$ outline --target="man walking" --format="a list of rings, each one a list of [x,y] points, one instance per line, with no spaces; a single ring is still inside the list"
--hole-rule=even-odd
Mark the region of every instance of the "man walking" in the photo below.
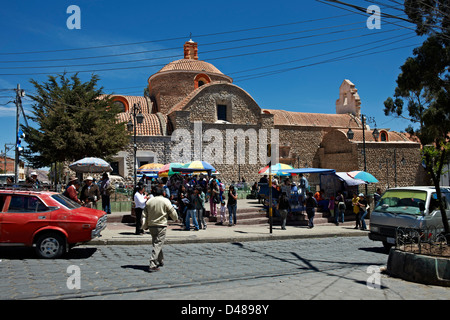
[[[178,216],[169,199],[164,197],[164,190],[158,186],[156,189],[155,196],[151,200],[147,202],[143,214],[143,229],[149,229],[152,239],[153,250],[150,258],[149,269],[150,272],[158,271],[160,266],[164,266],[164,258],[162,250],[162,247],[165,241],[168,216],[175,221],[178,220]]]

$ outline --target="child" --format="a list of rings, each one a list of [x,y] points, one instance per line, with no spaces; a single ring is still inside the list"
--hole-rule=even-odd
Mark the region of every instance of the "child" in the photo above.
[[[220,213],[221,219],[220,224],[224,224],[222,223],[225,222],[226,216],[226,209],[225,202],[223,199],[221,202]]]

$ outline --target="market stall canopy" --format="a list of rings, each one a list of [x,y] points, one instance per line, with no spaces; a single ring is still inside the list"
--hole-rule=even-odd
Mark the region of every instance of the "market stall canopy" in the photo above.
[[[299,169],[282,170],[285,172],[289,174],[297,174],[316,173],[327,174],[331,174],[335,173],[335,170],[334,169],[316,168],[297,168]]]
[[[109,163],[102,159],[93,157],[85,157],[87,158],[80,159],[69,165],[69,168],[73,170],[78,173],[96,173],[111,172],[112,168]]]
[[[335,174],[339,179],[340,180],[344,182],[349,186],[354,186],[364,184],[366,184],[366,182],[362,180],[359,179],[355,179],[351,177],[345,172],[336,172]]]

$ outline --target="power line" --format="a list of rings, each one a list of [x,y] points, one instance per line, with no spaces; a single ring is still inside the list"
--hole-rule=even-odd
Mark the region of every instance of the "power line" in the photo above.
[[[180,47],[175,47],[173,48],[167,48],[148,50],[130,52],[124,53],[104,55],[81,57],[66,58],[46,59],[24,60],[14,60],[0,61],[0,63],[19,63],[42,62],[65,61],[78,60],[95,59],[99,58],[118,57],[124,56],[159,52],[163,51],[178,50]],[[216,42],[208,43],[202,43],[202,47],[207,46],[245,41],[289,35],[309,32],[327,29],[332,29],[356,24],[360,24],[362,22],[354,22],[350,23],[330,26],[306,30],[296,31],[285,33],[269,35],[241,38],[229,40],[224,40]],[[175,56],[170,56],[167,58],[172,58]]]
[[[309,44],[305,44],[294,46],[289,47],[272,49],[254,52],[223,56],[222,57],[210,58],[206,59],[209,61],[229,58],[233,58],[251,55],[267,53],[294,49],[302,47],[320,44],[332,42],[337,41],[335,38],[334,40],[324,41],[319,43]],[[100,69],[88,70],[82,70],[72,71],[64,70],[64,72],[76,73],[97,72],[111,71],[124,70],[128,70],[141,68],[156,67],[161,67],[167,64],[154,64],[152,65],[131,66],[125,67],[120,67]],[[7,76],[30,75],[44,75],[50,72],[35,72],[33,73],[4,73],[0,74],[0,76]],[[377,35],[381,33],[388,32],[397,31],[401,29],[397,29],[382,31],[377,34],[373,34],[373,33],[344,38],[339,40],[347,40],[351,38],[364,37],[372,35]],[[210,53],[224,50],[217,49],[204,52],[204,53]],[[239,48],[247,47],[251,47],[254,45],[245,45],[247,46],[234,47],[234,49]],[[340,30],[333,33],[345,32],[345,31]],[[306,37],[312,37],[311,35]]]
[[[119,61],[107,62],[101,62],[85,64],[67,65],[39,66],[28,66],[0,67],[0,69],[20,69],[53,68],[64,68],[73,67],[92,66],[101,65],[118,64],[138,62],[154,60],[159,60],[163,59],[176,58],[180,56],[178,53],[177,55],[158,57],[146,58],[140,59]],[[303,39],[318,37],[326,35],[351,31],[358,30],[366,29],[365,25],[364,27],[355,28],[346,30],[341,30],[312,35],[309,35],[301,37],[296,37],[288,39],[283,39],[279,40],[246,45],[230,47],[205,51],[201,54],[204,54],[221,51],[234,50],[251,47],[264,45],[298,40]],[[232,40],[221,42],[217,42],[213,44],[215,44],[231,42],[244,41],[249,39],[248,38],[241,40]],[[253,40],[259,38],[266,38],[270,37],[281,36],[280,35],[265,35],[267,36],[256,37],[250,38]],[[313,30],[306,30],[301,31],[282,34],[281,35],[282,36],[291,34],[308,32]],[[335,28],[338,26],[334,26],[328,27],[325,29],[331,28]],[[202,44],[203,47],[210,44]],[[324,28],[314,29],[315,30],[320,30]],[[346,24],[351,25],[356,23]],[[173,50],[174,48],[169,49]]]
[[[418,45],[416,44],[413,45],[407,45],[403,46],[375,52],[368,53],[364,53],[359,55],[353,56],[345,55],[347,56],[341,57],[333,58],[305,65],[289,68],[284,69],[270,72],[263,73],[255,75],[250,75],[246,77],[242,77],[242,79],[234,79],[240,81],[245,81],[254,79],[282,73],[303,68],[309,67],[317,65],[349,59],[354,58],[381,53],[397,50],[409,47],[412,47]]]
[[[58,49],[50,50],[31,51],[25,52],[14,52],[0,53],[0,55],[15,55],[30,54],[51,53],[73,51],[108,48],[126,46],[137,45],[170,41],[186,39],[188,37],[184,36],[182,37],[178,37],[161,39],[118,44],[105,45],[79,48]],[[346,14],[342,15],[339,15],[328,17],[298,21],[287,23],[272,25],[256,27],[234,30],[207,34],[193,35],[195,38],[214,36],[228,34],[258,30],[281,27],[286,26],[313,22],[338,18],[347,16],[350,14]]]
[[[336,53],[348,50],[351,50],[355,48],[363,47],[374,43],[372,42],[368,42],[363,44],[352,47],[337,50],[307,57],[288,61],[278,63],[259,67],[228,73],[230,75],[242,73],[245,73],[251,71],[273,67],[305,60]],[[398,35],[379,41],[378,43],[384,42],[389,40],[396,39],[403,37],[405,35],[400,35],[399,37]],[[396,43],[415,37],[416,36],[412,36],[397,40],[393,43]],[[384,46],[392,44],[392,43],[389,43],[384,45]]]

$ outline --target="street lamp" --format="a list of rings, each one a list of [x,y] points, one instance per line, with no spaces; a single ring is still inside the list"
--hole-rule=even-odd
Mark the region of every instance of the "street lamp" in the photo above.
[[[142,124],[144,119],[144,117],[142,113],[142,109],[140,103],[136,104],[135,102],[131,111],[132,111],[133,123],[130,115],[130,119],[127,125],[127,130],[131,133],[134,129],[134,147],[133,145],[134,153],[134,189],[136,188],[137,182],[137,174],[136,170],[137,160],[136,154],[137,152],[136,131],[137,124]]]
[[[366,155],[365,133],[365,125],[366,119],[365,115],[361,114],[361,119],[363,134],[363,145],[364,165],[364,171],[367,172]],[[375,141],[379,141],[378,140],[380,134],[379,131],[375,128],[372,133],[373,138],[374,136]],[[347,138],[351,141],[354,137],[354,132],[353,132],[350,127],[347,133]],[[367,197],[368,189],[367,184],[365,184],[365,193]],[[369,121],[374,121],[373,119]]]

